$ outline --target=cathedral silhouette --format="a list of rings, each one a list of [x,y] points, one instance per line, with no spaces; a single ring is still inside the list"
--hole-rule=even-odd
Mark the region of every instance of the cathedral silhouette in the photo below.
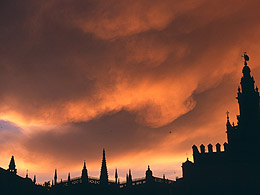
[[[166,177],[159,178],[154,176],[149,166],[145,173],[145,177],[138,179],[132,179],[131,169],[126,176],[126,181],[121,183],[119,181],[117,169],[115,171],[114,180],[109,180],[107,168],[105,149],[103,149],[103,153],[100,174],[100,178],[90,177],[88,173],[85,160],[84,162],[81,176],[76,178],[71,178],[69,172],[67,180],[62,181],[58,181],[58,172],[55,170],[52,182],[45,182],[43,186],[36,183],[36,175],[33,180],[29,178],[27,173],[25,178],[18,176],[14,158],[12,155],[8,169],[0,168],[0,194],[55,194],[59,195],[74,194],[130,194],[183,195],[193,195],[246,194],[260,194],[260,168],[259,163],[260,157],[259,152],[260,146],[260,131],[259,94],[258,89],[255,85],[254,79],[251,75],[251,71],[247,63],[249,60],[248,54],[244,53],[244,66],[242,70],[243,75],[238,90],[236,99],[238,100],[240,114],[237,117],[237,124],[230,122],[228,111],[226,125],[227,141],[222,145],[217,143],[215,147],[211,144],[207,145],[207,149],[202,143],[199,147],[192,145],[193,155],[193,162],[188,159],[182,165],[183,177],[175,180],[175,181],[164,178]]]

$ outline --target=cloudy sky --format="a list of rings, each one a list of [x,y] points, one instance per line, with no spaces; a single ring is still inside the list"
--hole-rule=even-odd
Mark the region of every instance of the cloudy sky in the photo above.
[[[236,122],[235,118],[238,113],[238,107],[235,97],[242,73],[243,61],[242,55],[245,50],[251,58],[249,64],[257,84],[260,83],[260,22],[260,1],[230,0],[217,0],[213,1],[203,0],[100,0],[53,0],[49,1],[39,0],[1,0],[0,6],[0,167],[7,168],[11,155],[15,156],[18,174],[24,176],[27,168],[31,178],[35,173],[39,182],[52,180],[54,169],[58,168],[58,178],[66,179],[68,172],[74,177],[79,176],[85,159],[90,176],[99,176],[103,147],[106,151],[110,179],[114,179],[114,169],[118,168],[122,182],[127,171],[131,167],[134,178],[143,177],[148,163],[156,176],[161,176],[165,173],[167,178],[174,179],[181,176],[181,164],[188,157],[192,160],[191,145],[224,143],[226,139],[225,131],[226,111],[229,110],[232,121]]]

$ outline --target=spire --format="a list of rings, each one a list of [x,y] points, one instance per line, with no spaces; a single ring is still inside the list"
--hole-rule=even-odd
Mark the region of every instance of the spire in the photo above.
[[[68,174],[68,182],[70,182],[70,171]]]
[[[106,162],[105,153],[105,149],[103,149],[103,156],[101,168],[100,179],[100,184],[105,185],[109,184],[108,183],[108,175]]]
[[[129,169],[129,173],[128,178],[129,184],[132,185],[132,178],[131,169]]]
[[[229,111],[227,111],[226,114],[227,115],[227,119],[226,126],[227,130],[229,130],[231,126],[229,119]]]
[[[83,183],[87,182],[86,183],[89,181],[88,180],[88,173],[86,167],[86,163],[84,159],[84,165],[83,166],[81,178]]]
[[[34,175],[33,182],[35,185],[36,183],[36,175]]]
[[[118,181],[118,176],[117,169],[115,169],[115,182],[117,185]]]
[[[17,172],[16,166],[15,163],[14,156],[12,156],[9,164],[9,168],[8,171],[10,171],[12,173],[16,174]]]
[[[58,184],[57,183],[57,169],[55,169],[54,180],[54,185]]]
[[[28,178],[28,168],[26,171],[26,178]]]

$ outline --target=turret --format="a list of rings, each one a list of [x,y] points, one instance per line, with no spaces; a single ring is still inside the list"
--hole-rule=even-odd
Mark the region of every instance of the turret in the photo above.
[[[9,164],[9,168],[8,171],[14,174],[18,173],[17,172],[16,166],[15,163],[14,156],[12,156]]]
[[[105,149],[103,149],[103,156],[101,168],[100,177],[100,184],[103,185],[107,185],[108,183],[108,175],[106,161],[105,153]]]
[[[191,175],[193,164],[191,161],[189,161],[188,157],[186,161],[186,162],[183,163],[182,166],[183,177],[186,179],[188,179],[192,176]]]
[[[152,170],[151,172],[150,167],[148,164],[148,168],[146,172],[146,178],[145,178],[147,183],[148,183],[152,182],[154,178],[153,177]]]

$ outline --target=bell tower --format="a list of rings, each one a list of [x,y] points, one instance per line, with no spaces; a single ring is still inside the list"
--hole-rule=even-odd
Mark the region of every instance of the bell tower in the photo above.
[[[241,84],[242,92],[239,86],[237,96],[237,98],[239,106],[240,115],[238,116],[238,120],[240,136],[242,142],[247,145],[247,144],[252,145],[256,140],[259,136],[260,135],[259,130],[259,94],[258,89],[259,88],[255,87],[255,82],[253,76],[251,76],[251,71],[247,63],[249,60],[249,58],[245,51],[243,56],[244,58],[244,66],[242,70],[243,76],[242,76],[240,84]]]

